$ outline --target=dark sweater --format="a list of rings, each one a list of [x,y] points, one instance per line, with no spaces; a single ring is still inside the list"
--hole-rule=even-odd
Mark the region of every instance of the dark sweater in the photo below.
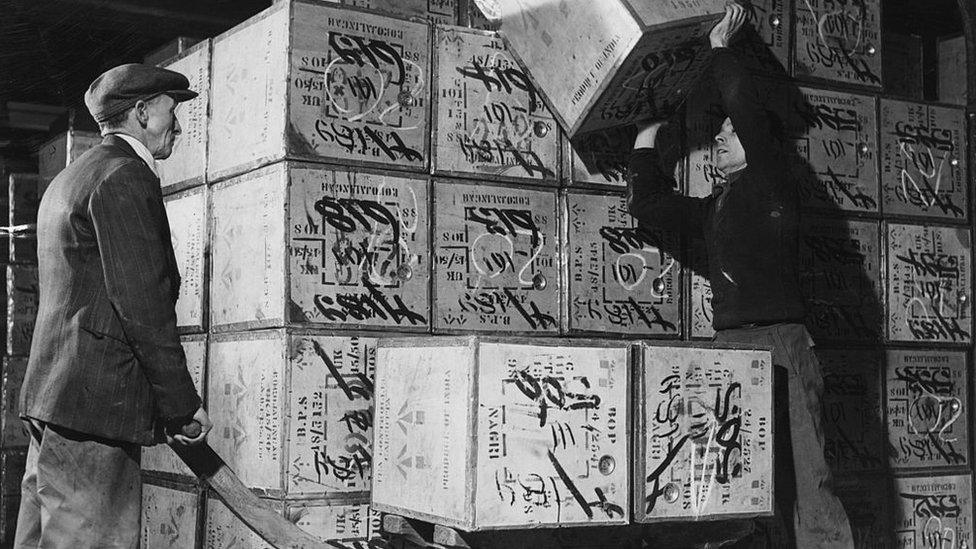
[[[752,325],[765,325],[783,322],[802,322],[804,307],[799,288],[797,269],[798,233],[798,197],[794,182],[788,178],[787,160],[772,134],[771,121],[750,75],[728,48],[715,48],[709,60],[703,85],[714,85],[719,92],[725,113],[729,116],[745,151],[747,167],[736,174],[719,206],[717,195],[703,198],[686,197],[677,192],[674,178],[662,169],[655,149],[636,149],[630,159],[629,211],[641,225],[678,232],[704,239],[713,298],[713,325],[716,330]]]

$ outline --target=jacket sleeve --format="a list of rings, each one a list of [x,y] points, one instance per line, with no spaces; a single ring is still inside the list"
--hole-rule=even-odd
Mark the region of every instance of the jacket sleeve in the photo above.
[[[778,162],[780,146],[775,139],[770,114],[764,106],[764,102],[753,78],[729,48],[714,48],[708,61],[709,65],[707,69],[719,94],[724,112],[730,119],[745,151],[747,164],[751,167],[760,169],[774,165]]]
[[[661,168],[659,155],[655,149],[647,148],[639,148],[632,153],[630,161],[627,194],[627,201],[630,214],[638,221],[640,226],[698,236],[702,236],[709,199],[683,196],[677,190],[677,185],[673,177]]]
[[[185,356],[178,335],[172,293],[175,281],[170,278],[167,259],[172,253],[171,242],[163,238],[170,233],[164,225],[166,218],[158,183],[139,166],[129,163],[117,169],[99,184],[89,199],[88,210],[96,235],[108,297],[121,324],[127,340],[154,393],[157,409],[164,422],[190,417],[199,407],[201,402],[186,366]]]

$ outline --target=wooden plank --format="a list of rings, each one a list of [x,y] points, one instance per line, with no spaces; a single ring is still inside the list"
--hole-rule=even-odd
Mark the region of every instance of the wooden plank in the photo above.
[[[2,436],[0,440],[0,449],[4,450],[29,447],[30,437],[19,414],[19,401],[20,391],[27,368],[28,357],[3,357],[2,384],[2,402],[0,406],[2,412],[0,432]]]
[[[182,53],[178,58],[169,60],[162,64],[163,67],[180,73],[187,77],[190,83],[190,89],[199,94],[196,98],[178,105],[176,115],[181,127],[181,133],[177,138],[171,154],[167,159],[157,162],[157,168],[164,194],[185,187],[206,183],[207,131],[209,110],[210,84],[211,40],[205,40]]]
[[[817,341],[835,340],[871,342],[882,338],[883,319],[882,288],[881,281],[880,224],[876,221],[862,221],[833,218],[805,216],[802,221],[798,265],[801,292],[807,304],[806,326]]]
[[[181,332],[198,332],[206,330],[207,267],[206,262],[208,244],[208,189],[204,186],[168,196],[164,199],[171,235],[171,240],[181,278],[180,292],[176,305],[177,325]]]
[[[376,327],[424,330],[429,326],[429,282],[430,278],[429,233],[429,184],[427,180],[390,174],[377,174],[354,170],[337,170],[307,165],[289,167],[287,223],[290,232],[288,270],[290,295],[287,310],[290,323],[360,327]]]
[[[816,354],[822,367],[824,388],[822,403],[825,441],[824,451],[827,462],[834,474],[842,474],[854,471],[882,471],[886,469],[883,439],[883,405],[881,395],[882,369],[882,352],[874,350],[821,349],[817,347]]]
[[[568,233],[565,255],[569,270],[568,289],[568,331],[573,332],[600,332],[639,335],[676,336],[680,334],[681,324],[680,293],[681,267],[675,258],[679,252],[677,235],[637,229],[635,220],[627,211],[626,199],[621,195],[572,192],[565,195]]]
[[[403,21],[374,14],[295,2],[291,28],[289,101],[286,137],[289,154],[302,159],[327,159],[344,163],[367,164],[424,172],[429,166],[429,117],[431,71],[429,26],[423,23]]]
[[[38,207],[40,203],[41,193],[39,177],[35,174],[18,174],[9,175],[8,195],[7,199],[8,207],[8,246],[10,262],[37,263],[37,236],[36,231]]]
[[[369,492],[372,477],[373,401],[373,383],[377,339],[354,337],[333,337],[305,334],[288,336],[288,368],[290,372],[290,384],[286,401],[287,441],[287,490],[289,495],[322,497]]]
[[[887,99],[881,99],[880,104],[882,211],[887,215],[904,215],[930,217],[961,221],[968,219],[968,189],[966,184],[967,152],[965,113],[962,109]]]
[[[286,108],[289,2],[280,2],[256,16],[213,40],[211,83],[211,111],[208,128],[208,157],[207,176],[210,181],[241,173],[281,157],[284,153],[284,142]]]
[[[879,212],[879,197],[877,100],[873,97],[813,88],[800,88],[798,95],[791,97],[790,134],[796,154],[791,169],[793,179],[801,182],[799,195],[805,209],[853,212]]]
[[[210,322],[215,331],[253,323],[265,326],[282,326],[285,318],[285,283],[284,270],[286,265],[285,232],[286,169],[284,164],[278,163],[229,180],[211,187],[211,247]]]
[[[897,545],[903,547],[915,547],[927,545],[931,547],[954,547],[973,546],[973,532],[972,476],[968,474],[962,475],[897,478],[896,483],[897,497],[894,510]]]
[[[435,136],[433,147],[435,173],[489,176],[492,180],[527,179],[555,184],[559,169],[559,138],[556,122],[527,75],[507,52],[502,40],[495,34],[454,27],[436,27],[434,49],[437,63]]]
[[[969,401],[970,390],[966,354],[952,351],[898,350],[887,350],[886,383],[887,429],[891,451],[890,456],[892,468],[907,468],[965,467],[969,465],[969,427],[972,423]]]
[[[972,327],[971,238],[969,230],[944,227],[934,227],[888,223],[887,228],[887,332],[889,341],[940,343],[970,343],[972,339]]]
[[[269,495],[278,496],[283,493],[283,464],[287,458],[285,446],[285,426],[287,383],[286,341],[282,330],[214,335],[210,342],[208,362],[207,405],[214,427],[208,440],[213,448],[248,487]]]
[[[938,62],[937,66],[938,84],[937,89],[939,102],[961,105],[967,105],[967,74],[970,69],[967,60],[965,35],[939,38],[937,44],[937,56]]]
[[[38,268],[33,265],[22,265],[8,264],[6,270],[7,312],[7,335],[6,346],[7,354],[11,356],[28,356],[38,309]]]
[[[881,0],[866,0],[862,2],[839,5],[829,0],[803,0],[795,4],[794,55],[792,66],[793,75],[797,77],[829,80],[834,82],[878,88],[882,88]]]
[[[144,482],[142,492],[141,547],[148,549],[181,549],[196,546],[198,515],[201,511],[199,493],[196,489],[184,490]]]
[[[143,471],[174,477],[192,482],[196,482],[194,475],[166,444],[158,444],[154,446],[143,448],[142,452],[141,467]],[[187,369],[201,398],[207,398],[204,389],[204,381],[207,357],[207,338],[206,334],[181,336],[181,342],[186,358]]]
[[[651,346],[642,346],[642,364],[638,367],[637,406],[634,482],[635,522],[683,521],[769,515],[773,513],[772,362],[769,350],[737,350],[710,348]]]
[[[558,240],[555,192],[496,186],[463,184],[459,182],[438,181],[434,185],[435,260],[434,271],[434,328],[441,332],[468,331],[538,333],[556,333],[558,329],[559,307],[559,285]]]

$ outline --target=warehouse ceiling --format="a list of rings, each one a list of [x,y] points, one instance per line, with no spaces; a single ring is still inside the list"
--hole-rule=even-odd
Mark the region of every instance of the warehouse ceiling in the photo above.
[[[65,107],[83,108],[82,95],[92,79],[106,69],[121,63],[139,61],[147,54],[179,36],[204,38],[217,35],[270,5],[270,0],[3,0],[0,12],[0,150],[9,142],[21,142],[40,130],[11,123],[10,102],[56,107],[51,113]],[[955,0],[882,0],[884,27],[895,31],[932,37],[962,33],[961,21]],[[36,127],[39,114],[44,108],[29,111]]]

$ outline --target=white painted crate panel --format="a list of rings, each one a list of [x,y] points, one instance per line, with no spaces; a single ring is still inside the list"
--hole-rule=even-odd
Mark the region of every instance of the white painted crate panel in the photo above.
[[[484,176],[494,179],[505,178],[525,179],[555,183],[559,170],[559,137],[558,126],[529,77],[508,53],[502,39],[495,34],[455,27],[437,27],[435,31],[435,53],[437,62],[435,139],[433,144],[435,172]]]
[[[973,543],[973,527],[972,480],[971,475],[954,475],[904,478],[896,479],[897,498],[894,511],[897,547],[971,547]]]
[[[882,376],[882,352],[873,350],[852,350],[824,349],[817,347],[816,354],[822,368],[824,389],[822,402],[825,442],[825,457],[834,474],[856,471],[881,471],[885,469],[884,436],[881,390]]]
[[[969,427],[972,423],[969,401],[969,387],[966,355],[963,351],[889,350],[887,354],[886,380],[887,427],[891,452],[891,466],[898,468],[966,467],[969,463]]]
[[[566,244],[566,260],[569,264],[568,327],[570,331],[612,332],[639,335],[678,335],[681,327],[680,291],[681,267],[673,255],[678,249],[678,235],[636,229],[636,220],[628,213],[625,197],[617,195],[567,193],[566,198],[568,240]]]
[[[182,133],[177,137],[171,154],[167,159],[157,162],[157,168],[164,194],[167,189],[204,183],[206,179],[207,128],[209,115],[211,43],[207,39],[191,48],[178,59],[163,65],[164,68],[181,73],[188,78],[190,84],[189,89],[198,93],[197,98],[178,104],[176,114]]]
[[[883,212],[887,215],[907,215],[962,220],[968,219],[969,194],[966,182],[967,150],[965,113],[963,109],[912,102],[881,99],[880,104],[880,133]]]
[[[184,549],[196,546],[197,522],[200,500],[198,493],[194,491],[185,491],[144,482],[142,492],[142,540],[141,547],[145,549]]]
[[[888,336],[890,341],[941,343],[969,343],[972,339],[971,235],[969,230],[944,227],[929,227],[913,225],[887,224],[887,274]]]
[[[301,503],[296,502],[287,506],[286,513],[299,527],[317,538],[329,541],[331,545],[339,549],[365,549],[375,547],[379,549],[387,547],[380,539],[381,525],[381,514],[371,510],[369,504],[335,504],[315,502]]]
[[[767,515],[773,512],[772,487],[773,440],[772,423],[772,365],[770,351],[651,346],[644,344],[636,394],[639,405],[634,476],[636,521],[694,520]]]
[[[206,263],[208,240],[208,214],[207,201],[208,189],[204,186],[164,198],[170,228],[171,240],[181,278],[179,297],[176,304],[177,327],[187,331],[201,331],[206,329],[205,311],[207,294],[206,275]]]
[[[802,207],[813,209],[840,210],[854,212],[879,212],[879,198],[877,99],[872,97],[812,88],[800,88],[798,95],[791,98],[790,132],[796,154],[791,170],[795,179],[801,182],[799,189]]]
[[[793,76],[829,80],[834,82],[881,88],[882,84],[881,0],[866,0],[856,3],[838,4],[830,0],[798,0],[793,3],[795,14],[795,41],[793,67]]]
[[[478,331],[555,333],[558,329],[559,307],[559,247],[555,192],[443,182],[434,184],[435,259],[434,272],[434,328],[443,331]]]
[[[883,317],[881,271],[880,235],[880,222],[804,216],[801,226],[799,259],[798,264],[800,288],[807,305],[806,325],[816,341],[835,340],[876,341],[882,337]]]

